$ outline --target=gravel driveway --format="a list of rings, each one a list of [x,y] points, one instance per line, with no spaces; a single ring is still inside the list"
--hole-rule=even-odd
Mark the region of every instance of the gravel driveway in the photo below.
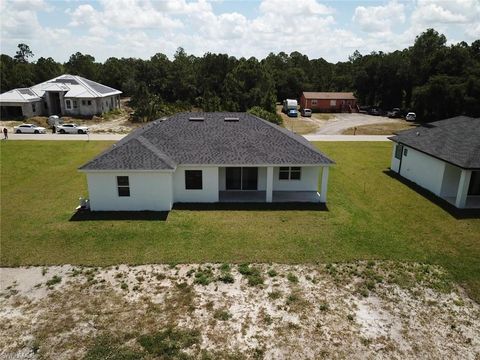
[[[364,114],[352,113],[340,113],[334,114],[334,118],[327,121],[319,120],[315,120],[319,123],[319,127],[314,134],[317,135],[337,135],[348,129],[356,126],[376,124],[383,123],[400,123],[404,120],[398,119],[391,119],[387,117],[381,116],[373,116]]]

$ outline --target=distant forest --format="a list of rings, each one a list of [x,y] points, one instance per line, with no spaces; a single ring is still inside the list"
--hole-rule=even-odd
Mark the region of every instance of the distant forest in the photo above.
[[[298,98],[302,91],[354,91],[361,105],[377,106],[385,110],[397,107],[417,113],[417,120],[430,121],[462,114],[480,117],[480,39],[468,44],[464,41],[447,47],[445,36],[431,28],[418,36],[411,47],[390,53],[374,52],[365,56],[356,51],[344,62],[330,63],[322,58],[312,59],[298,52],[271,54],[261,60],[252,57],[248,59],[221,54],[207,53],[201,57],[187,54],[182,47],[178,49],[172,60],[162,53],[157,53],[148,60],[111,57],[103,63],[96,62],[93,56],[77,52],[69,57],[69,61],[63,64],[57,62],[52,58],[40,58],[35,62],[28,62],[33,55],[27,44],[20,44],[17,53],[12,57],[5,54],[0,54],[1,86],[2,92],[18,87],[27,87],[65,73],[80,75],[121,90],[128,96],[132,96],[132,104],[137,115],[144,119],[152,119],[180,108],[198,107],[208,111],[245,111],[254,107],[260,107],[272,114],[275,110],[275,103],[286,98]]]

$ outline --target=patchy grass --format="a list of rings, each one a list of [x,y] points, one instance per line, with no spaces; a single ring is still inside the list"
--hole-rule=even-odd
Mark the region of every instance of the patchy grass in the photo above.
[[[391,135],[399,131],[410,129],[416,127],[416,125],[411,123],[403,121],[405,122],[393,122],[374,124],[358,126],[357,125],[356,130],[352,128],[347,129],[342,132],[343,135],[354,135],[354,133],[357,135]]]
[[[454,279],[463,285],[475,299],[480,300],[480,243],[477,238],[480,231],[480,219],[456,219],[447,212],[418,193],[383,172],[388,169],[391,155],[391,143],[332,142],[315,144],[338,163],[330,171],[328,211],[195,211],[173,210],[166,221],[69,221],[80,196],[87,196],[85,177],[75,169],[111,144],[106,142],[54,141],[1,141],[1,239],[0,264],[4,266],[68,264],[102,266],[120,264],[229,262],[328,263],[361,260],[380,259],[438,264],[449,270]],[[395,281],[402,282],[400,273]]]

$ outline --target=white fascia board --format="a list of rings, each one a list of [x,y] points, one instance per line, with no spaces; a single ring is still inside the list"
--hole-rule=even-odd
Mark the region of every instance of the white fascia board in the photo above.
[[[178,166],[185,167],[285,167],[289,166],[290,167],[329,167],[336,164],[298,164],[294,163],[282,164],[185,164],[181,163],[183,164],[178,164]]]
[[[124,172],[145,173],[171,173],[175,172],[176,169],[171,169],[151,170],[131,170],[127,169],[109,170],[101,170],[77,169],[77,171],[85,173],[119,173]]]

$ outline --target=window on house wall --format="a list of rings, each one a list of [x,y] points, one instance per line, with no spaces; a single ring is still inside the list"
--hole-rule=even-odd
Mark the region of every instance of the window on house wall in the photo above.
[[[70,110],[71,108],[72,110],[72,103],[70,99],[66,99],[68,100],[65,100],[65,103],[66,109]]]
[[[117,176],[117,182],[118,196],[121,197],[129,197],[130,195],[129,177],[127,176]]]
[[[191,190],[199,190],[203,188],[202,177],[202,170],[185,170],[185,188]]]
[[[395,150],[395,158],[396,158],[400,160],[402,156],[402,154],[403,146],[399,144],[397,144]]]
[[[280,167],[279,172],[279,180],[300,180],[301,178],[301,167]]]
[[[86,101],[84,100],[81,101],[82,106],[85,106],[86,105]]]
[[[336,106],[336,100],[330,100],[330,106]]]
[[[87,103],[88,107],[89,106],[92,104],[91,100],[88,100]]]
[[[313,105],[317,105],[317,101],[318,100],[314,99],[312,100],[311,101],[312,106]]]
[[[73,108],[76,108],[74,109],[78,108],[78,104],[77,100],[73,100]]]
[[[406,148],[404,148],[403,153],[404,156],[406,157],[408,154],[408,149]]]
[[[36,104],[34,103],[32,103],[32,110],[35,114],[36,110]]]

